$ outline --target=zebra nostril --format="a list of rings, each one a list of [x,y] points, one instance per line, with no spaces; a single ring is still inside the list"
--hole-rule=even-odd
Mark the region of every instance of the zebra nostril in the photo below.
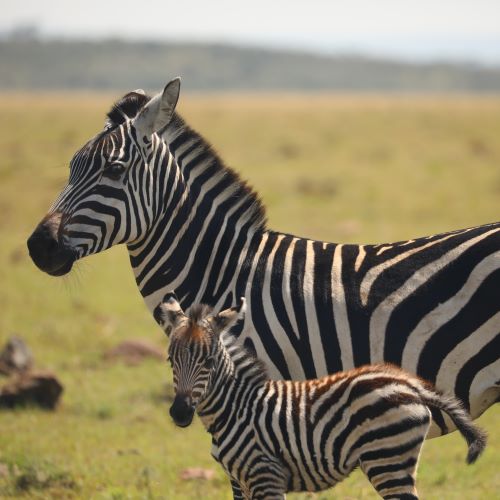
[[[47,229],[42,226],[36,230],[34,232],[28,239],[27,244],[30,255],[33,259],[41,259],[49,257],[53,253],[57,251],[58,247],[58,242],[50,233]]]
[[[182,427],[186,427],[190,424],[193,418],[194,413],[194,409],[192,405],[191,397],[181,396],[182,397],[176,396],[172,405],[170,408],[170,414],[176,424]]]
[[[60,276],[67,273],[71,270],[75,257],[71,249],[67,248],[60,244],[57,238],[57,234],[45,223],[41,223],[35,230],[32,235],[28,238],[27,243],[29,254],[35,265],[43,271],[54,276]]]
[[[49,236],[46,241],[46,251],[49,253],[55,252],[58,249],[59,245],[58,241],[52,236]]]
[[[42,252],[43,247],[42,244],[43,244],[43,240],[40,236],[40,235],[35,232],[29,238],[27,242],[27,244],[30,256],[34,259],[38,258]]]

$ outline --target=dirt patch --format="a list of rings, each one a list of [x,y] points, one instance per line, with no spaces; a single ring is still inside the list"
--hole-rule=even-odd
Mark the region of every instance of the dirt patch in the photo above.
[[[129,365],[136,365],[147,359],[155,359],[163,362],[166,358],[166,354],[165,350],[151,343],[141,339],[130,339],[122,342],[104,353],[104,359],[113,361],[120,360]]]

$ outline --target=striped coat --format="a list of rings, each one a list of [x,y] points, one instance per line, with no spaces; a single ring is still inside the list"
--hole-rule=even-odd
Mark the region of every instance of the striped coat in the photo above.
[[[107,116],[106,127],[73,155],[68,183],[28,240],[30,254],[37,267],[53,276],[68,274],[77,261],[118,244],[126,244],[137,286],[151,313],[167,291],[175,289],[184,308],[202,302],[221,310],[235,305],[238,297],[246,296],[248,307],[245,322],[238,323],[232,331],[265,363],[271,378],[300,380],[314,378],[368,364],[390,362],[435,384],[438,389],[459,397],[474,419],[500,399],[500,293],[500,222],[408,241],[377,245],[358,245],[315,241],[276,231],[267,226],[265,208],[256,194],[175,111],[180,89],[179,79],[171,81],[162,92],[151,99],[139,91],[129,93],[113,106]],[[430,436],[445,434],[455,428],[451,419],[435,411]]]
[[[234,491],[246,498],[282,498],[286,491],[320,491],[335,485],[359,466],[382,498],[418,499],[415,483],[416,469],[422,444],[429,429],[432,411],[438,409],[447,413],[469,444],[467,463],[474,462],[485,446],[485,435],[471,423],[470,418],[456,399],[443,396],[422,380],[388,364],[366,366],[321,378],[301,382],[268,380],[264,365],[255,359],[230,335],[219,336],[242,313],[242,305],[213,316],[207,306],[194,306],[186,317],[174,295],[169,294],[156,311],[157,318],[171,334],[169,356],[173,368],[176,396],[170,412],[175,422],[184,427],[190,424],[195,410],[212,436],[214,445],[213,454],[237,486]]]

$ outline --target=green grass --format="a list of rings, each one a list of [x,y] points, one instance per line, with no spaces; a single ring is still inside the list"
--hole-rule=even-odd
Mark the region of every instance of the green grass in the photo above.
[[[165,363],[150,361],[134,367],[104,362],[101,353],[124,338],[141,337],[165,346],[163,336],[145,308],[134,283],[124,248],[117,248],[81,262],[70,277],[55,279],[38,272],[28,258],[24,242],[66,181],[68,161],[79,146],[100,128],[113,97],[85,95],[0,95],[0,269],[2,312],[0,319],[0,344],[15,333],[24,337],[34,351],[37,366],[54,370],[65,386],[62,403],[55,413],[31,409],[0,412],[0,497],[121,499],[158,498],[229,498],[229,487],[222,471],[209,456],[209,438],[198,422],[188,429],[175,429],[168,415],[168,392],[171,374]],[[237,168],[261,194],[268,209],[270,227],[324,240],[354,242],[379,242],[403,239],[498,220],[500,187],[500,98],[430,98],[323,96],[204,97],[184,95],[180,108],[186,118],[212,141],[229,164]],[[465,444],[457,434],[427,442],[424,449],[417,482],[423,499],[496,499],[500,490],[499,455],[500,441],[498,408],[492,408],[479,421],[490,433],[490,446],[475,466],[465,466]],[[367,480],[359,472],[334,489],[313,498],[377,498]],[[215,469],[215,479],[207,482],[179,480],[179,472],[190,465]],[[297,499],[311,496],[289,495]]]

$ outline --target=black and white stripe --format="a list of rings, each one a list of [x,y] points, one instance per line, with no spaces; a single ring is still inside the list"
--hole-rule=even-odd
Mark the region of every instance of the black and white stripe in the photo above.
[[[382,498],[417,499],[416,470],[422,444],[430,427],[431,411],[438,409],[447,413],[466,440],[469,448],[466,462],[473,463],[485,447],[486,441],[484,433],[474,426],[458,401],[439,394],[427,383],[391,365],[370,365],[318,379],[303,381],[270,381],[262,364],[258,362],[229,334],[220,334],[241,312],[238,306],[214,316],[206,306],[193,305],[187,317],[172,294],[157,308],[157,317],[163,326],[171,329],[169,355],[173,370],[176,396],[170,412],[177,425],[188,426],[195,409],[212,437],[215,457],[231,478],[235,498],[282,498],[287,491],[322,491],[343,480],[359,465]]]
[[[223,162],[207,142],[176,114],[167,122],[164,114],[173,112],[176,96],[167,112],[157,105],[165,95],[149,99],[140,93],[131,93],[118,102],[109,114],[107,128],[77,153],[72,161],[69,183],[45,220],[62,245],[76,260],[119,243],[126,243],[138,287],[151,312],[167,291],[175,288],[184,308],[201,301],[221,310],[234,304],[236,297],[245,296],[248,304],[247,320],[234,328],[234,333],[264,361],[272,378],[301,379],[312,378],[370,363],[391,362],[421,376],[462,400],[474,419],[500,398],[500,223],[384,245],[360,245],[324,243],[277,232],[266,228],[264,208],[255,193]],[[449,418],[436,414],[431,436],[456,428]],[[58,260],[47,272],[57,275],[68,272],[72,265]]]

